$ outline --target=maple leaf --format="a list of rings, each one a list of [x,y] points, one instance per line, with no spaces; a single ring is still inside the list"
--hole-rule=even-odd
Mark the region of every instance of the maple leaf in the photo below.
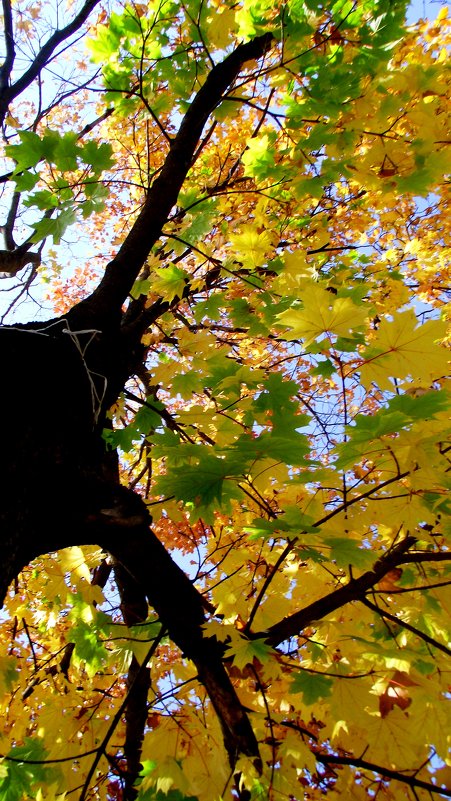
[[[5,4],[6,48],[0,104],[5,164],[0,202],[7,266],[36,240],[41,261],[4,274],[2,372],[2,526],[0,707],[3,718],[0,799],[32,798],[164,801],[341,796],[362,800],[377,792],[423,797],[444,794],[450,741],[447,714],[449,639],[449,474],[446,335],[450,224],[446,158],[450,125],[447,61],[451,38],[447,11],[405,28],[403,2],[333,0],[280,3],[163,0],[101,8],[95,1],[59,9],[58,27],[44,4]],[[32,297],[54,309],[33,323]]]
[[[265,256],[269,253],[271,246],[271,237],[269,233],[265,231],[260,233],[256,231],[254,227],[250,225],[242,226],[241,232],[237,234],[230,234],[230,244],[234,247],[236,260],[242,263],[244,267],[251,270],[262,265],[265,260]]]
[[[333,683],[333,679],[327,677],[315,672],[299,671],[294,675],[292,683],[289,688],[290,693],[302,693],[304,701],[306,705],[311,705],[320,699],[327,697],[331,694]]]
[[[306,347],[322,334],[331,334],[345,338],[351,338],[354,332],[362,330],[367,317],[367,312],[364,308],[360,308],[349,298],[335,297],[324,288],[316,284],[303,287],[302,294],[302,308],[293,307],[278,315],[278,321],[291,329],[286,339],[295,339],[302,338]]]
[[[150,289],[154,292],[170,303],[177,297],[182,298],[188,279],[188,275],[184,270],[179,268],[174,265],[168,265],[167,267],[161,268],[154,268],[154,275],[150,281]]]
[[[430,320],[419,326],[414,310],[410,309],[405,311],[396,313],[391,321],[384,319],[370,347],[363,352],[363,361],[359,368],[363,385],[368,388],[373,381],[383,389],[390,390],[393,386],[393,380],[410,377],[424,386],[430,386],[434,380],[448,374],[448,357],[446,351],[438,343],[446,334],[446,324],[439,320]]]

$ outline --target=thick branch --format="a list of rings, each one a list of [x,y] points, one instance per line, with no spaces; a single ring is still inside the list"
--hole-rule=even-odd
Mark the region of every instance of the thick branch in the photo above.
[[[150,669],[138,662],[137,658],[133,654],[128,671],[127,680],[128,693],[125,714],[126,729],[124,747],[124,753],[126,760],[126,773],[124,779],[124,790],[123,795],[124,801],[134,801],[137,796],[137,790],[134,786],[142,769],[141,760],[142,743],[144,736],[147,717],[147,701],[150,682]],[[125,624],[130,627],[145,620],[148,612],[148,605],[143,591],[134,578],[121,564],[117,563],[115,567],[115,577],[121,600],[121,610]]]
[[[274,647],[300,632],[314,621],[322,619],[327,615],[348,603],[363,597],[365,593],[381,580],[385,574],[403,561],[403,555],[416,541],[413,536],[408,536],[378,560],[370,571],[365,572],[362,576],[350,580],[346,585],[339,588],[272,626],[265,632],[256,633],[254,637],[263,637]]]
[[[91,12],[99,2],[99,0],[87,0],[80,11],[69,24],[60,30],[56,30],[49,38],[37,55],[30,66],[22,76],[10,86],[1,87],[0,102],[0,125],[2,125],[8,109],[9,104],[25,90],[32,83],[49,61],[56,48],[73,34],[78,31],[88,18]],[[8,0],[4,0],[4,8],[7,1]]]
[[[151,187],[141,212],[114,259],[107,267],[102,281],[91,297],[84,301],[84,305],[93,304],[97,315],[108,315],[112,309],[120,309],[127,297],[151,249],[160,236],[162,228],[177,200],[178,195],[192,164],[192,160],[204,127],[210,115],[222,100],[224,94],[233,83],[245,63],[262,57],[271,45],[273,38],[269,33],[260,36],[249,42],[240,45],[222,62],[213,67],[205,82],[195,97],[183,119],[178,132],[172,143],[161,171]]]
[[[4,245],[6,250],[11,251],[15,250],[16,246],[13,235],[14,228],[18,211],[20,199],[20,192],[15,191],[12,196],[11,202],[6,221],[4,226],[2,226],[2,231],[4,238]]]
[[[199,679],[204,686],[221,723],[225,744],[232,767],[241,753],[258,758],[258,744],[246,713],[240,702],[223,664],[223,654],[220,644],[214,639],[205,637],[202,628],[205,621],[203,599],[184,573],[172,559],[156,536],[144,523],[128,531],[119,531],[119,536],[112,531],[112,536],[104,538],[99,544],[111,553],[127,572],[137,580],[173,641],[187,658],[191,659],[197,668]]]

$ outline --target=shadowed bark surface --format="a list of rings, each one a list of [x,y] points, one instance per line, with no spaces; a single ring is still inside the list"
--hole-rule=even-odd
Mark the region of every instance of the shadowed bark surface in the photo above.
[[[73,545],[98,544],[115,557],[123,570],[133,578],[156,611],[172,639],[193,662],[221,720],[227,749],[233,764],[240,751],[254,756],[259,753],[255,737],[222,663],[222,652],[216,641],[204,639],[201,628],[204,618],[202,598],[150,529],[151,518],[139,496],[119,485],[115,455],[107,452],[102,436],[106,413],[114,397],[112,387],[122,387],[131,369],[129,352],[122,348],[120,329],[111,324],[106,333],[74,327],[71,313],[63,318],[33,325],[0,329],[3,370],[15,399],[13,416],[9,392],[3,395],[4,413],[9,409],[10,426],[3,439],[5,450],[12,457],[3,460],[1,481],[4,492],[0,519],[4,538],[3,545],[4,565],[0,586],[2,602],[9,585],[27,563],[40,555]],[[77,313],[78,326],[84,321]]]

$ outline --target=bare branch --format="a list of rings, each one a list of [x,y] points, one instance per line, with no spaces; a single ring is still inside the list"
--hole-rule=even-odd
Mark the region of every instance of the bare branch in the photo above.
[[[151,249],[159,237],[170,212],[175,203],[190,167],[204,127],[211,113],[221,101],[224,94],[234,82],[245,63],[262,57],[269,49],[273,40],[272,34],[265,34],[239,46],[228,56],[211,70],[205,82],[195,97],[183,119],[160,172],[150,189],[143,207],[138,217],[115,257],[108,265],[101,283],[91,296],[81,304],[85,310],[88,305],[95,307],[96,317],[103,316],[110,320],[112,314],[118,314],[123,303],[127,298],[135,280]]]
[[[8,87],[15,57],[15,47],[13,26],[12,11],[10,0],[2,0],[4,24],[4,34],[6,49],[6,57],[0,69],[0,97],[4,90]]]
[[[423,789],[442,796],[451,797],[451,789],[443,788],[428,782],[423,781],[410,773],[400,770],[395,770],[375,764],[361,758],[348,756],[315,753],[316,760],[327,766],[332,765],[348,765],[352,767],[369,770],[385,778],[391,779],[407,785],[412,788],[416,788]]]
[[[61,29],[54,32],[43,46],[26,72],[14,83],[8,86],[12,65],[5,70],[5,65],[8,60],[8,53],[1,70],[5,72],[2,77],[6,80],[6,84],[0,86],[0,124],[2,126],[10,103],[24,91],[39,75],[50,60],[56,48],[63,42],[80,29],[100,0],[86,0],[80,11],[68,25]],[[8,0],[3,0],[4,14],[6,8],[11,12]],[[11,36],[12,34],[12,19],[11,21]],[[12,46],[14,47],[14,40]]]

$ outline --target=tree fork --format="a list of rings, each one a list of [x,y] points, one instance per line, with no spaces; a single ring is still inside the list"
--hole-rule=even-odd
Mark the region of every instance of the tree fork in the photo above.
[[[205,82],[194,98],[182,121],[177,134],[172,141],[160,173],[149,189],[145,202],[136,220],[114,258],[107,266],[103,277],[92,295],[79,304],[82,317],[89,315],[98,320],[110,319],[112,310],[119,310],[127,298],[154,244],[158,241],[163,227],[177,199],[192,163],[193,157],[208,118],[221,101],[229,88],[234,82],[246,62],[263,58],[275,39],[271,33],[266,33],[245,43],[241,44],[221,62],[213,67]],[[72,311],[74,315],[78,315],[77,306]]]

